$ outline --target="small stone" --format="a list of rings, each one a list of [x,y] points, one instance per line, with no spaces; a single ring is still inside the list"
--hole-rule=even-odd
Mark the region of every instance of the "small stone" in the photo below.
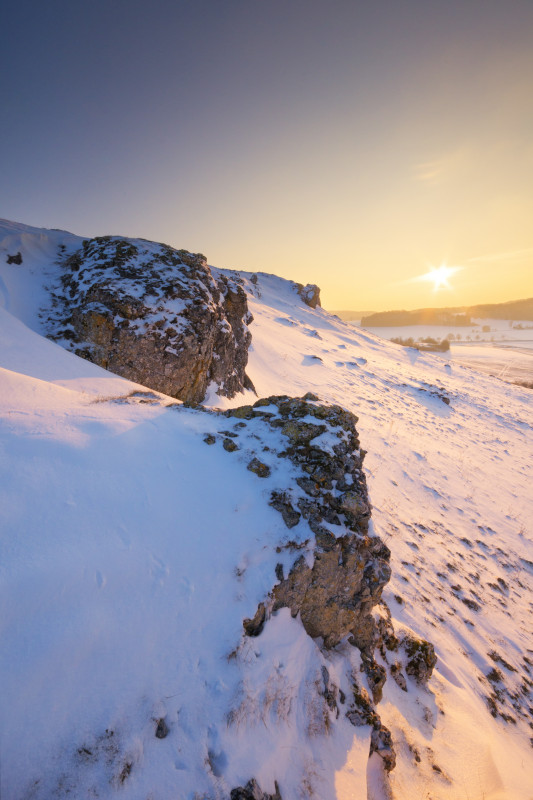
[[[228,438],[224,438],[223,442],[223,446],[225,450],[229,452],[233,452],[239,449],[238,446],[232,439]]]
[[[254,416],[254,412],[252,406],[248,405],[232,409],[227,412],[227,415],[233,417],[241,419],[250,419]]]
[[[266,619],[266,611],[264,603],[260,603],[253,619],[247,618],[243,620],[243,627],[247,635],[251,637],[256,637],[262,632]]]
[[[397,684],[404,692],[408,692],[406,679],[402,671],[402,665],[398,662],[394,662],[390,668],[391,674],[394,680]]]
[[[269,477],[271,473],[270,467],[262,462],[258,458],[253,458],[247,466],[247,470],[254,472],[258,477],[263,478]]]
[[[282,800],[277,781],[274,782],[275,790],[274,794],[268,794],[262,791],[256,780],[253,777],[246,785],[245,787],[237,787],[231,790],[230,795],[230,800]]]
[[[206,444],[211,445],[215,444],[216,440],[216,438],[213,434],[209,434],[205,436],[203,440]]]
[[[390,732],[385,726],[381,725],[380,727],[372,731],[371,737],[370,756],[375,751],[383,760],[383,766],[388,773],[394,769],[396,762],[396,756],[392,741],[392,736]]]
[[[381,701],[383,693],[383,687],[386,681],[386,671],[384,667],[376,662],[374,658],[372,658],[367,661],[363,659],[364,668],[372,693],[373,699],[376,704]]]
[[[157,725],[155,735],[157,739],[163,739],[167,737],[169,730],[164,717],[157,720]]]
[[[435,653],[434,646],[429,642],[407,634],[402,641],[401,645],[408,657],[408,661],[406,667],[406,673],[413,678],[420,684],[425,684],[429,679],[437,662],[437,657]]]
[[[283,519],[286,525],[289,529],[295,526],[300,522],[301,514],[294,509],[288,495],[283,492],[272,491],[270,505],[282,514]]]

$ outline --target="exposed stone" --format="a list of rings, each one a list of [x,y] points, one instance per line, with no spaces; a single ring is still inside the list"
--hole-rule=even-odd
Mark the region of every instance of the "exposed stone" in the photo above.
[[[155,735],[157,739],[163,739],[167,737],[169,730],[165,718],[161,718],[157,720],[157,725]]]
[[[380,702],[382,698],[384,685],[386,681],[386,671],[384,667],[376,662],[372,655],[363,652],[363,667],[368,680],[369,685],[372,692],[373,699],[376,704]]]
[[[381,720],[375,709],[366,689],[358,686],[357,682],[354,679],[353,688],[353,696],[351,705],[345,715],[354,726],[370,725],[374,728],[379,728],[381,724]]]
[[[294,616],[300,614],[303,626],[311,637],[322,637],[326,648],[334,647],[348,634],[362,634],[369,625],[373,631],[373,621],[370,615],[371,607],[379,601],[383,587],[390,578],[390,567],[376,559],[368,558],[368,551],[365,547],[365,541],[352,535],[342,537],[326,552],[316,551],[313,566],[309,566],[303,556],[297,560],[286,580],[275,587],[273,591],[275,609],[287,605]]]
[[[324,698],[329,708],[336,713],[337,718],[339,715],[339,711],[337,701],[338,687],[331,682],[328,669],[323,665],[321,672],[324,686],[323,693]]]
[[[296,526],[299,523],[301,516],[293,507],[288,494],[284,492],[273,491],[271,495],[270,505],[282,514],[283,519],[286,525],[289,529]]]
[[[403,673],[401,663],[395,660],[390,666],[390,671],[392,676],[394,680],[401,689],[406,692],[408,691],[406,679]]]
[[[216,438],[213,434],[209,434],[205,436],[203,441],[207,444],[211,445],[215,444],[216,440]]]
[[[385,616],[380,616],[377,621],[377,627],[378,637],[380,644],[380,651],[383,658],[386,659],[386,651],[397,651],[399,646],[399,641],[395,634],[392,622],[390,611],[388,607],[384,602],[380,606],[381,610],[385,612]]]
[[[298,294],[306,305],[314,309],[318,306],[321,307],[320,298],[320,288],[314,284],[309,284],[305,285],[298,283],[295,284]]]
[[[198,402],[203,400],[209,383],[215,383],[219,394],[231,397],[244,388],[254,388],[245,373],[251,336],[247,327],[252,320],[244,290],[237,281],[222,275],[214,277],[203,255],[174,249],[166,245],[114,237],[100,237],[84,241],[82,247],[63,260],[61,280],[52,293],[52,307],[41,310],[49,323],[48,336],[74,352],[120,375],[182,400]]]
[[[386,771],[389,772],[393,770],[396,764],[396,756],[392,740],[392,736],[388,728],[380,724],[380,727],[373,730],[371,736],[370,756],[375,752],[383,759],[383,764]]]
[[[242,419],[250,419],[254,416],[252,406],[244,406],[233,409],[230,409],[228,413],[230,416]]]
[[[420,684],[425,684],[429,679],[437,662],[437,657],[435,653],[434,647],[429,641],[418,639],[411,635],[406,635],[401,642],[401,647],[405,652],[408,659],[405,671],[408,675],[412,677]]]
[[[264,603],[260,603],[253,619],[247,618],[243,620],[243,627],[247,635],[253,637],[257,636],[262,632],[266,619],[266,609]]]
[[[299,420],[291,419],[284,424],[282,428],[282,433],[290,439],[293,444],[306,444],[326,430],[325,425],[317,425],[304,422]]]
[[[230,796],[231,800],[282,800],[282,799],[277,782],[275,782],[275,791],[273,795],[262,791],[256,780],[252,778],[246,785],[245,787],[238,787],[231,790]]]
[[[225,450],[229,452],[233,452],[239,449],[238,445],[230,438],[224,438],[223,442],[223,446]]]
[[[20,251],[19,251],[14,255],[7,255],[7,259],[6,260],[8,264],[12,264],[21,265],[23,261],[22,256]]]
[[[255,473],[258,477],[263,478],[270,476],[271,472],[270,467],[262,462],[258,458],[254,458],[248,463],[247,469]]]

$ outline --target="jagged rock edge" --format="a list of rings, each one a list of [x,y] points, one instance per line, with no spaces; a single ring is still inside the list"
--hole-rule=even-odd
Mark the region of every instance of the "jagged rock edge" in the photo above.
[[[437,661],[433,645],[410,634],[398,639],[393,628],[390,611],[381,597],[382,589],[390,578],[390,552],[379,536],[367,534],[371,510],[362,464],[365,453],[360,447],[355,426],[357,418],[340,406],[321,403],[316,395],[309,393],[303,397],[273,396],[259,399],[253,406],[243,406],[225,411],[225,415],[243,420],[260,417],[269,424],[279,428],[289,441],[287,450],[277,455],[289,457],[296,465],[305,464],[305,470],[311,477],[296,481],[301,489],[313,499],[306,504],[299,501],[299,513],[294,509],[291,490],[273,490],[269,504],[281,514],[287,527],[292,529],[304,515],[315,542],[313,566],[309,567],[302,555],[296,558],[286,579],[276,567],[278,581],[265,601],[260,603],[254,617],[242,621],[246,636],[259,636],[270,616],[283,606],[288,606],[293,616],[299,615],[306,632],[314,639],[321,639],[325,648],[335,647],[348,634],[348,642],[359,649],[365,674],[373,695],[372,700],[352,673],[353,700],[345,715],[353,725],[372,725],[369,756],[376,752],[381,758],[386,773],[395,768],[396,756],[391,734],[374,707],[380,702],[387,670],[376,661],[374,652],[378,649],[396,683],[408,691],[400,660],[389,664],[386,652],[403,653],[407,658],[406,673],[420,684],[426,684]],[[360,555],[365,546],[382,569],[366,571],[374,590],[367,585],[360,607],[363,626],[358,629],[331,631],[317,625],[316,605],[311,613],[302,615],[302,607],[306,602],[306,591],[296,598],[290,590],[291,575],[294,587],[303,572],[312,573],[316,563],[333,552],[332,562],[340,566],[350,566],[349,557],[355,552]],[[330,459],[333,470],[328,478],[327,469],[311,442],[325,431],[319,420],[326,420],[346,433],[344,444],[323,455]],[[323,524],[324,514],[349,532],[337,538]],[[336,701],[338,687],[329,685],[329,675],[324,681],[324,694],[329,705],[333,697],[338,717],[339,711]],[[352,482],[346,486],[346,476],[338,478],[341,465],[350,468]],[[379,602],[382,614],[375,621],[370,612]],[[254,783],[260,798],[271,798]],[[341,492],[340,499],[331,494],[332,488]],[[327,507],[317,502],[316,497],[327,501]],[[333,518],[344,511],[344,521]],[[269,409],[277,406],[279,417]],[[358,574],[364,576],[368,562]],[[234,791],[245,792],[249,785]],[[311,415],[318,423],[308,421]],[[244,797],[256,795],[235,794]],[[363,546],[358,550],[357,541]]]

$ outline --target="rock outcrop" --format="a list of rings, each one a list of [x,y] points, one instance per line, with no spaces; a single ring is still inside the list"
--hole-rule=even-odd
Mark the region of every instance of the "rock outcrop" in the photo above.
[[[307,284],[305,285],[298,283],[295,285],[298,293],[301,298],[307,305],[313,309],[321,306],[320,297],[320,288],[314,284]]]
[[[277,551],[297,553],[286,577],[281,562],[276,568],[277,582],[264,602],[260,603],[254,617],[243,621],[245,635],[253,637],[260,636],[270,616],[283,607],[288,607],[293,617],[299,616],[306,632],[327,651],[346,641],[359,650],[366,689],[355,672],[350,675],[352,694],[344,713],[353,725],[371,725],[370,754],[379,754],[386,772],[395,768],[395,753],[390,732],[382,723],[376,708],[381,699],[387,674],[407,692],[407,675],[422,684],[428,680],[436,661],[432,645],[408,635],[400,639],[395,635],[389,610],[380,596],[391,575],[389,548],[370,527],[371,509],[363,466],[365,451],[361,449],[356,428],[357,417],[339,406],[322,404],[317,396],[309,393],[302,398],[275,396],[260,399],[253,405],[227,410],[224,415],[241,420],[240,426],[253,421],[256,439],[263,440],[257,421],[280,433],[281,447],[273,449],[270,437],[268,451],[293,463],[293,481],[270,492],[270,505],[280,513],[291,536]],[[341,692],[325,675],[323,695],[338,717],[341,710],[338,702]],[[271,474],[271,468],[261,464],[265,476]],[[256,457],[250,463],[255,469],[260,463]]]
[[[270,504],[280,512],[289,530],[304,519],[314,540],[312,564],[302,553],[295,561],[289,574],[274,587],[272,593],[272,611],[284,606],[289,607],[293,616],[300,614],[305,629],[312,638],[322,637],[325,648],[335,647],[348,634],[360,649],[372,648],[375,635],[375,625],[371,610],[380,600],[383,588],[390,578],[390,551],[380,538],[368,531],[371,511],[363,465],[365,452],[361,450],[355,426],[357,418],[339,406],[322,404],[315,395],[307,394],[304,398],[270,397],[259,400],[255,404],[228,411],[228,415],[250,419],[259,417],[272,428],[279,429],[285,440],[285,447],[278,455],[291,461],[296,469],[295,485],[271,492]]]
[[[100,237],[83,241],[83,247],[62,260],[60,285],[53,287],[52,308],[43,309],[42,314],[48,322],[48,336],[78,354],[117,374],[184,401],[199,402],[204,399],[208,385],[213,382],[219,394],[231,397],[244,388],[253,388],[245,372],[251,335],[246,326],[253,320],[248,310],[246,295],[238,280],[221,276],[215,279],[203,255],[174,249],[166,245],[114,237]]]

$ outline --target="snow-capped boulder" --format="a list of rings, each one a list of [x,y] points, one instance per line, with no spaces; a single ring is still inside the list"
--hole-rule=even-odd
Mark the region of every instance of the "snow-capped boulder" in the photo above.
[[[320,297],[320,288],[315,284],[308,284],[304,285],[297,282],[296,286],[298,294],[307,306],[313,309],[321,306]]]
[[[245,292],[236,280],[222,276],[214,278],[204,256],[174,249],[166,245],[114,237],[100,237],[83,241],[81,247],[62,260],[59,280],[52,290],[50,307],[43,309],[42,314],[48,321],[48,336],[74,352],[115,373],[185,401],[199,402],[204,399],[208,385],[214,382],[220,395],[231,397],[251,384],[245,373],[251,336],[247,327],[252,318],[248,310]]]

